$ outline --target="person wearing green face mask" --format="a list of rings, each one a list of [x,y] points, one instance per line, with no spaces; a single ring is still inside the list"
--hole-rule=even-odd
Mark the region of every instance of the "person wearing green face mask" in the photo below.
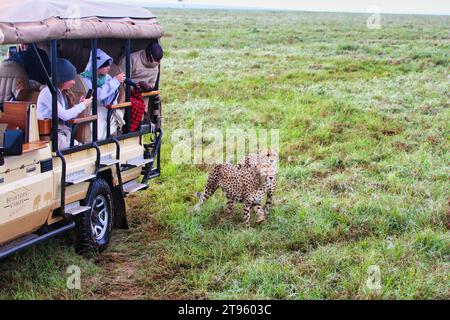
[[[107,134],[107,113],[108,111],[105,106],[112,104],[116,104],[120,86],[125,80],[125,74],[121,73],[114,77],[114,78],[109,75],[110,68],[114,60],[101,49],[97,49],[97,93],[98,135],[98,139],[105,139]],[[113,134],[124,125],[123,115],[123,110],[115,110],[111,118],[111,133]],[[82,79],[88,90],[92,88],[92,80],[93,76],[92,65],[92,54],[85,71],[81,75]]]

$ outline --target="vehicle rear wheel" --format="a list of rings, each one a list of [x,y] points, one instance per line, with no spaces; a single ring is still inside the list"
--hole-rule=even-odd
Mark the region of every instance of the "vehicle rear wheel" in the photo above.
[[[96,255],[106,249],[110,241],[113,225],[114,212],[113,211],[113,199],[111,190],[106,181],[102,178],[98,178],[91,183],[84,205],[91,207],[91,210],[77,216],[76,217],[76,252],[80,254],[91,254]]]

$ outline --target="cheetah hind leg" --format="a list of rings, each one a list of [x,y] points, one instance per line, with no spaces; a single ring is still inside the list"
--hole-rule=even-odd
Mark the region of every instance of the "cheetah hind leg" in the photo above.
[[[199,201],[194,207],[194,210],[197,211],[200,209],[201,204],[203,204],[205,200],[204,193],[202,192],[197,192],[195,193],[196,197],[200,200]]]
[[[232,199],[228,199],[227,202],[226,211],[224,212],[228,215],[231,215],[233,213],[234,205],[234,201]]]
[[[218,187],[217,184],[213,183],[208,182],[204,192],[196,192],[196,195],[199,200],[199,202],[194,208],[194,210],[199,210],[201,205],[210,197],[211,197],[213,193],[217,190]]]
[[[219,186],[217,180],[220,175],[220,171],[221,167],[220,165],[216,165],[211,172],[208,177],[207,184],[206,184],[204,192],[196,192],[196,196],[199,198],[199,202],[195,207],[195,209],[198,209],[202,203],[204,203],[208,198],[212,196]]]

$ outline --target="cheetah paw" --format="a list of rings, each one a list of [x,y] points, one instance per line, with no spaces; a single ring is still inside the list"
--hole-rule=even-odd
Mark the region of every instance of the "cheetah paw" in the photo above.
[[[266,216],[259,216],[256,221],[257,224],[259,224],[265,221],[267,218]]]

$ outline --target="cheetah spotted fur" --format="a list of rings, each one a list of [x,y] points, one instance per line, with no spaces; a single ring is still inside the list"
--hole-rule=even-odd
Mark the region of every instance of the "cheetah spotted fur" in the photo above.
[[[267,163],[271,165],[273,169],[274,174],[274,178],[267,181],[266,188],[265,192],[267,196],[266,203],[264,208],[266,217],[268,217],[270,208],[272,204],[273,199],[273,195],[276,189],[277,184],[276,173],[277,175],[276,164],[278,158],[278,154],[274,151],[270,149],[262,152],[258,154],[251,154],[246,156],[238,163],[238,167],[246,167],[248,168],[255,167],[262,163]]]
[[[255,211],[258,217],[256,222],[259,223],[263,221],[267,218],[265,213],[261,206],[262,199],[266,191],[268,182],[274,179],[275,173],[273,167],[267,163],[261,163],[255,166],[249,167],[245,166],[235,166],[228,163],[216,165],[210,173],[208,179],[204,192],[197,192],[196,196],[200,199],[198,206],[208,199],[220,187],[224,192],[227,198],[227,212],[230,213],[233,209],[235,200],[244,204],[244,222],[246,226],[250,226],[250,214],[252,208]]]

